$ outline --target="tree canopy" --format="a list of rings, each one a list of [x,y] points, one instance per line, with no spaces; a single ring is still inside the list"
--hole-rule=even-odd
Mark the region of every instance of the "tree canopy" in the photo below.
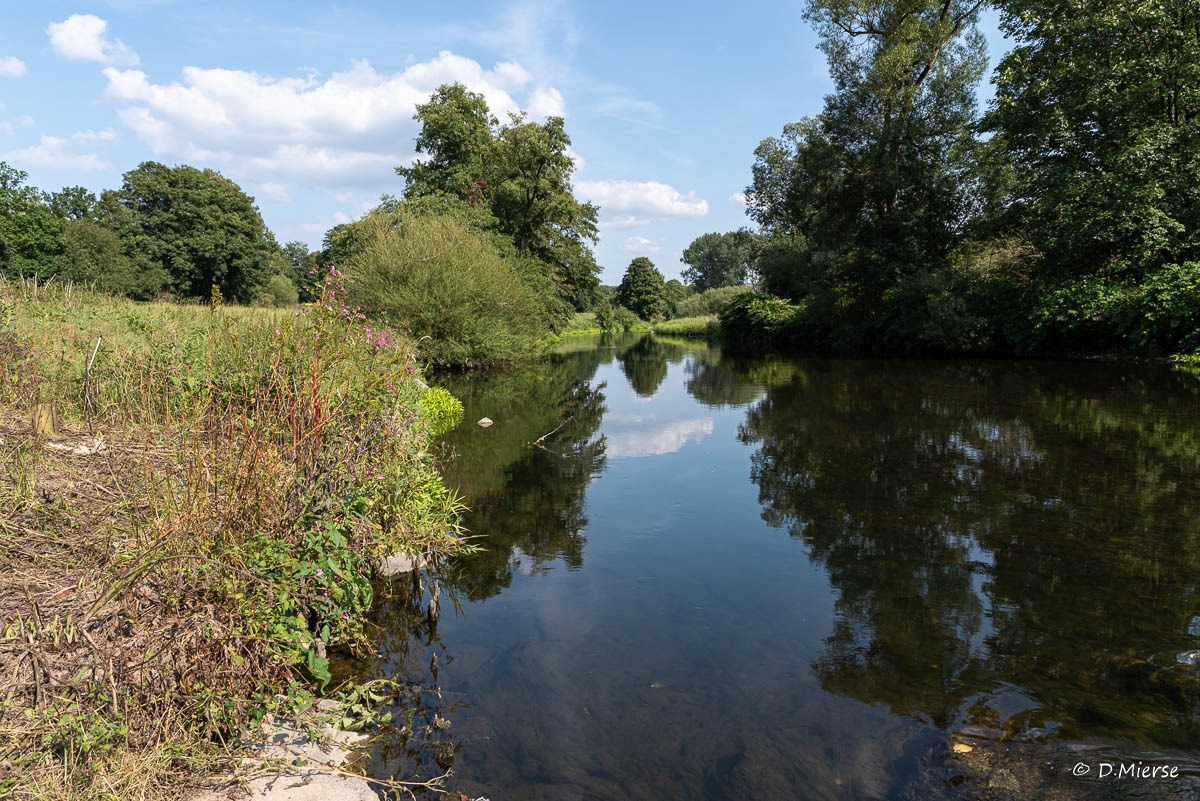
[[[254,202],[237,184],[214,171],[182,165],[172,168],[156,162],[146,162],[124,174],[122,188],[105,192],[101,201],[107,221],[149,270],[163,274],[173,293],[186,297],[208,297],[215,284],[225,297],[242,302],[253,301],[281,261],[277,243],[266,227]]]
[[[570,140],[561,117],[550,117],[543,123],[529,121],[524,114],[513,114],[503,126],[491,114],[483,97],[458,84],[440,86],[427,104],[418,105],[415,117],[422,125],[416,141],[417,153],[426,155],[408,167],[397,167],[395,172],[405,179],[407,200],[438,195],[466,200],[470,205],[489,209],[496,221],[496,228],[510,238],[519,256],[536,258],[564,296],[574,299],[585,295],[596,288],[599,269],[590,248],[598,239],[597,206],[575,199],[571,179],[576,165],[569,154]]]
[[[646,257],[637,257],[630,263],[616,292],[616,299],[619,304],[629,309],[643,319],[648,320],[663,316],[668,312],[668,294],[663,275],[657,270],[652,262]]]
[[[689,266],[682,273],[683,279],[698,291],[747,283],[750,272],[750,247],[751,231],[743,230],[727,233],[708,233],[696,238],[684,251],[680,260]]]

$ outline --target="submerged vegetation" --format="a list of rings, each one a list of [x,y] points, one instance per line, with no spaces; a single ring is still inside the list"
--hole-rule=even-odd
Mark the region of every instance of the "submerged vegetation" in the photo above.
[[[430,434],[461,418],[461,406],[443,391],[427,391],[418,379],[415,343],[382,322],[361,319],[332,273],[317,304],[300,312],[227,307],[216,290],[209,305],[140,304],[63,286],[44,287],[33,281],[1,283],[0,461],[6,477],[0,502],[0,644],[0,691],[7,700],[0,715],[0,762],[8,765],[0,789],[19,797],[126,798],[185,786],[187,773],[213,771],[226,744],[283,695],[300,706],[315,692],[331,691],[327,652],[370,649],[371,564],[389,553],[450,554],[468,550],[458,533],[459,501],[442,484],[427,450]],[[30,409],[56,410],[62,430],[35,436],[29,429]]]

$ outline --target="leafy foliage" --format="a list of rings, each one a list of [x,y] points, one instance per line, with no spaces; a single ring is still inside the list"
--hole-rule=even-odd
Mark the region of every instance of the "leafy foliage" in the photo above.
[[[997,94],[984,126],[995,134],[996,146],[1013,172],[1007,194],[1009,226],[1026,226],[1036,246],[1047,255],[1044,268],[1067,278],[1098,273],[1134,279],[1165,264],[1200,258],[1200,188],[1194,178],[1200,171],[1200,9],[1194,2],[1123,3],[1112,0],[1085,0],[1070,4],[1036,0],[1018,0],[1001,4],[1001,28],[1016,43],[996,69]]]
[[[569,154],[570,140],[561,117],[550,117],[544,124],[527,121],[524,115],[512,115],[504,126],[492,116],[483,97],[456,83],[439,87],[426,104],[418,105],[415,117],[423,125],[416,141],[417,152],[428,156],[409,167],[396,167],[396,172],[406,180],[405,198],[412,199],[442,196],[491,211],[497,229],[510,239],[519,256],[532,257],[566,297],[577,298],[596,289],[598,268],[589,246],[597,241],[597,206],[574,199],[571,178],[576,165]]]
[[[183,297],[208,298],[212,286],[219,286],[224,297],[244,302],[254,300],[280,260],[277,246],[251,199],[234,182],[209,169],[201,170],[186,165],[170,168],[155,162],[145,162],[123,176],[122,189],[105,192],[101,199],[104,220],[116,231],[139,266],[164,276],[173,292]]]
[[[750,231],[744,229],[730,233],[706,233],[695,239],[684,251],[680,260],[689,266],[682,273],[683,279],[697,290],[702,291],[715,288],[745,284],[750,276],[750,240],[752,236]]]
[[[663,276],[647,257],[637,257],[630,264],[616,293],[616,302],[633,312],[642,319],[649,320],[665,316],[669,309],[669,304],[666,286]]]
[[[550,328],[550,316],[559,312],[558,299],[529,285],[518,260],[500,256],[487,237],[460,219],[398,204],[393,212],[381,207],[342,232],[355,243],[347,249],[346,272],[350,289],[350,303],[400,321],[420,340],[423,355],[435,364],[468,366],[518,359],[539,351]]]

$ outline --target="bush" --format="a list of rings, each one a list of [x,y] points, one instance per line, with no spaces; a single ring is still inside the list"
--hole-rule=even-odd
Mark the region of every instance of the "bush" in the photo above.
[[[613,325],[619,330],[629,332],[643,325],[643,321],[631,310],[623,306],[618,306],[613,313]]]
[[[1200,350],[1200,263],[1189,262],[1182,265],[1168,265],[1146,277],[1141,286],[1128,289],[1123,301],[1113,310],[1112,321],[1123,340],[1139,352],[1154,356],[1169,353],[1197,354]]]
[[[286,276],[277,274],[271,277],[266,286],[265,293],[270,296],[273,307],[284,307],[295,306],[299,301],[299,294],[293,282]]]
[[[89,285],[101,292],[122,295],[141,300],[151,299],[160,291],[166,282],[165,274],[143,264],[143,269],[136,269],[125,253],[118,235],[107,227],[83,220],[74,220],[67,224],[64,231],[64,251],[62,257],[62,276],[75,282]]]
[[[487,238],[453,216],[425,213],[403,208],[394,213],[380,209],[355,224],[354,246],[347,257],[346,271],[350,289],[350,304],[383,314],[407,327],[420,342],[422,354],[433,363],[446,366],[473,366],[525,358],[541,349],[546,333],[547,307],[558,299],[541,294],[529,285],[518,264],[499,255]]]
[[[803,309],[775,296],[752,292],[741,294],[729,303],[718,316],[722,338],[731,344],[739,346],[781,346],[791,322]]]
[[[680,301],[675,307],[673,318],[685,318],[718,315],[734,298],[751,291],[750,286],[729,286],[711,289],[687,297]]]
[[[464,410],[461,402],[448,391],[440,387],[433,387],[423,393],[420,400],[421,416],[432,434],[441,435],[453,429],[462,421]]]

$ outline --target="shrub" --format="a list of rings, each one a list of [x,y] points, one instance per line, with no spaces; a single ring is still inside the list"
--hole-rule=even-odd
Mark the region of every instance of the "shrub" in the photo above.
[[[773,296],[752,292],[741,294],[729,303],[718,316],[722,337],[731,344],[742,346],[778,346],[793,319],[801,312],[801,307],[795,306],[780,298]]]
[[[294,284],[287,276],[276,274],[268,281],[265,290],[270,297],[274,307],[284,307],[295,306],[299,301],[299,294]]]
[[[714,316],[702,316],[676,319],[659,323],[654,326],[654,332],[661,335],[699,338],[707,338],[716,324]]]
[[[729,286],[711,289],[686,297],[676,305],[673,318],[685,318],[716,315],[734,298],[752,290],[749,286]]]
[[[1168,265],[1146,277],[1140,287],[1131,288],[1112,313],[1112,321],[1123,340],[1138,351],[1153,356],[1169,353],[1195,354],[1200,351],[1200,263],[1190,262],[1180,265]]]
[[[354,246],[346,259],[351,304],[382,314],[406,326],[419,341],[423,356],[438,365],[472,366],[518,359],[539,351],[547,331],[544,325],[550,300],[530,286],[515,263],[499,255],[486,238],[456,218],[402,208],[393,214],[380,209],[355,224]]]
[[[619,306],[613,313],[613,324],[618,330],[627,331],[635,330],[639,326],[643,325],[643,321],[631,310],[623,306]]]
[[[421,416],[432,434],[441,435],[453,429],[462,421],[464,410],[461,402],[448,391],[440,387],[433,387],[423,393],[420,400]]]

